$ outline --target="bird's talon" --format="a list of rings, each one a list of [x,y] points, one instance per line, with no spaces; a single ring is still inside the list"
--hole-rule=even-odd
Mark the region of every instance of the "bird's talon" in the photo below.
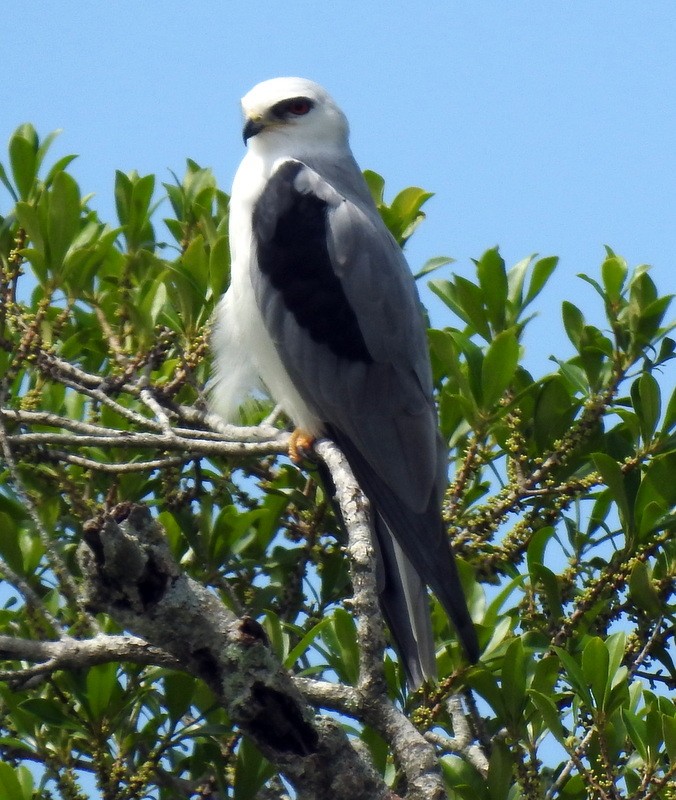
[[[315,437],[300,428],[296,428],[291,434],[289,442],[288,451],[290,459],[296,464],[300,464],[312,449],[315,441]]]

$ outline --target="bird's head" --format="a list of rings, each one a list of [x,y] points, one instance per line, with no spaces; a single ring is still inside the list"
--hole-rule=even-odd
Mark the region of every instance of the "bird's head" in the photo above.
[[[300,78],[276,78],[257,84],[242,98],[242,107],[245,118],[243,136],[249,147],[263,153],[281,150],[287,155],[293,155],[295,151],[307,153],[315,149],[326,151],[332,147],[345,148],[348,135],[348,124],[344,115],[327,92],[319,85],[309,80]]]

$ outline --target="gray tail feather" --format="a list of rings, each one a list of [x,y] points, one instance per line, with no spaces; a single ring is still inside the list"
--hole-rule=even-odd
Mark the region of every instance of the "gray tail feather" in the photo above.
[[[413,623],[409,622],[406,635],[401,625],[396,632],[391,627],[402,619],[402,612],[408,608],[403,581],[411,575],[402,575],[398,567],[394,547],[387,548],[386,542],[389,535],[393,537],[413,569],[408,573],[417,573],[419,583],[428,585],[436,595],[454,626],[469,660],[474,663],[479,657],[479,646],[475,629],[468,611],[457,568],[443,523],[438,499],[434,493],[425,512],[417,513],[405,506],[379,477],[349,439],[338,431],[332,430],[331,435],[345,454],[360,485],[374,507],[374,517],[381,516],[385,524],[376,527],[386,575],[395,578],[392,582],[392,597],[386,601],[390,608],[384,610],[396,642],[414,639]],[[421,664],[429,656],[420,657]]]
[[[374,523],[378,561],[378,587],[382,611],[405,670],[410,687],[416,689],[426,680],[436,680],[437,676],[434,642],[427,590],[415,569],[397,543],[383,518],[375,514]]]

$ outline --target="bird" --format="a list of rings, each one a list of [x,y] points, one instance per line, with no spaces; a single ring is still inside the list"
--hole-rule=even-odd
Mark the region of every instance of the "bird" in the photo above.
[[[242,99],[246,153],[234,177],[230,201],[231,284],[217,305],[212,341],[214,368],[211,390],[215,409],[230,420],[253,387],[262,385],[296,426],[292,439],[293,455],[319,437],[328,437],[342,450],[371,508],[378,592],[381,608],[410,687],[438,677],[427,587],[432,589],[453,624],[469,660],[476,663],[480,649],[442,516],[442,501],[448,478],[447,448],[439,433],[425,325],[415,282],[401,249],[381,219],[364,177],[350,150],[348,119],[324,88],[309,79],[282,76],[258,83]]]

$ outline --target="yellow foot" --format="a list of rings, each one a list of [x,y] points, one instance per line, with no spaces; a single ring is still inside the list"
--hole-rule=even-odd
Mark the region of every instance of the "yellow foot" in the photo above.
[[[301,463],[303,459],[311,449],[315,441],[315,437],[310,434],[301,428],[296,428],[291,434],[288,449],[290,459],[297,464]]]

